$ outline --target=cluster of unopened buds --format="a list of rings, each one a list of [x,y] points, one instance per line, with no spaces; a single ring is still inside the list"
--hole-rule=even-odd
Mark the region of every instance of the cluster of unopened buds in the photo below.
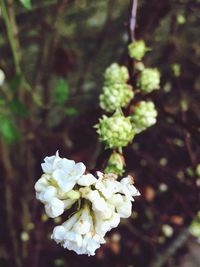
[[[126,107],[134,96],[134,93],[131,86],[127,84],[129,77],[128,69],[124,66],[120,66],[120,65],[116,63],[112,63],[106,70],[104,76],[105,80],[104,81],[103,91],[101,95],[100,96],[100,105],[102,109],[108,112],[112,112],[119,108]]]
[[[156,123],[157,111],[153,102],[151,101],[140,101],[140,102],[136,104],[133,108],[133,113],[131,117],[131,121],[137,134],[145,130]]]
[[[150,49],[148,48],[143,40],[138,40],[128,45],[129,56],[134,59],[134,69],[136,81],[135,83],[137,91],[135,90],[126,82],[129,82],[129,73],[127,67],[114,63],[109,66],[105,71],[104,76],[104,85],[99,98],[100,102],[100,107],[107,112],[114,113],[110,116],[104,115],[99,119],[99,123],[95,125],[95,127],[99,136],[99,140],[104,143],[105,148],[116,149],[121,153],[123,148],[133,141],[134,136],[140,133],[156,123],[157,112],[154,103],[151,101],[142,101],[134,103],[131,103],[137,93],[141,92],[147,94],[159,89],[160,85],[160,74],[157,68],[146,68],[141,60]],[[122,108],[129,108],[129,116],[125,115]],[[117,170],[112,163],[111,169],[115,169],[116,173],[120,173],[124,169]]]
[[[133,139],[135,132],[132,124],[131,123],[130,117],[125,117],[122,112],[118,110],[110,117],[105,116],[107,115],[103,115],[99,122],[95,127],[97,128],[97,132],[99,135],[99,139],[105,144],[106,148],[121,148],[128,145]]]
[[[143,40],[138,40],[128,45],[129,56],[135,60],[135,70],[138,71],[138,75],[137,86],[139,89],[145,93],[150,93],[155,90],[159,89],[160,85],[160,73],[158,69],[156,68],[146,68],[142,62],[141,61],[147,52],[151,50],[152,49],[148,48]]]
[[[128,218],[131,214],[133,197],[140,195],[140,194],[133,184],[133,178],[128,176],[118,181],[116,174],[105,174],[98,172],[94,175],[86,172],[86,166],[82,163],[76,163],[72,160],[61,158],[57,151],[56,155],[45,158],[41,166],[44,173],[35,185],[36,194],[36,198],[44,204],[47,216],[54,218],[62,215],[67,209],[71,214],[67,220],[60,225],[55,227],[51,236],[54,240],[65,248],[75,251],[78,254],[94,255],[96,250],[105,242],[105,234],[113,228],[118,226],[121,218]]]

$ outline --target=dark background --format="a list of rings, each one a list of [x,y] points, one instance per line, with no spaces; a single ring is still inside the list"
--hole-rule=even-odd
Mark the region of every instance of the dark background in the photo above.
[[[145,56],[144,62],[146,66],[159,68],[161,75],[161,89],[145,97],[153,101],[158,111],[158,119],[157,124],[135,138],[133,143],[124,150],[127,172],[135,176],[136,184],[142,195],[133,204],[133,214],[131,218],[122,222],[118,228],[111,231],[107,237],[107,244],[101,247],[94,257],[80,256],[62,248],[49,238],[53,228],[60,221],[46,218],[43,207],[35,198],[34,185],[42,173],[40,165],[46,155],[52,155],[59,149],[61,156],[84,162],[90,170],[96,169],[99,158],[107,157],[93,127],[98,121],[102,112],[99,107],[98,99],[102,86],[104,69],[114,61],[128,66],[127,46],[129,41],[129,30],[130,2],[125,0],[93,0],[33,1],[31,10],[25,9],[17,0],[0,1],[5,3],[10,19],[10,29],[6,29],[4,20],[0,14],[0,68],[4,70],[6,77],[5,83],[0,89],[0,222],[0,267],[7,267],[99,266],[128,267],[154,267],[165,266],[198,267],[200,264],[192,253],[200,254],[200,247],[189,234],[189,227],[200,207],[200,196],[199,192],[200,178],[196,168],[199,162],[200,126],[200,92],[199,59],[200,55],[199,38],[199,0],[160,1],[154,0],[145,1],[139,0],[135,33],[137,39],[143,38],[152,51]],[[172,233],[170,237],[165,235],[166,224]],[[181,68],[180,75],[174,75],[177,64]],[[7,39],[10,31],[14,36],[13,40]]]

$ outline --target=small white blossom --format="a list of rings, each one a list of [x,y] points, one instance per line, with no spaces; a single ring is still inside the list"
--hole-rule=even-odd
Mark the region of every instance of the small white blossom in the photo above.
[[[63,225],[58,225],[60,226],[56,226],[53,230],[53,234],[52,232],[51,238],[55,240],[56,243],[60,243],[63,242],[63,241],[65,238],[66,229],[65,228]]]
[[[56,196],[57,190],[55,187],[51,186],[47,186],[45,190],[40,192],[41,193],[36,193],[36,198],[40,200],[41,202],[45,204],[46,203],[49,201],[51,201],[52,198]]]
[[[133,178],[133,177],[129,175],[129,176],[126,177],[121,180],[120,182],[122,186],[121,189],[121,193],[125,194],[126,197],[131,199],[132,201],[134,196],[139,196],[140,194],[139,192],[133,184],[134,183]]]
[[[40,192],[46,189],[46,188],[49,184],[48,180],[50,179],[50,176],[46,174],[43,174],[39,180],[35,183],[35,188],[36,192]]]
[[[83,174],[84,173],[86,168],[84,164],[83,163],[79,163],[75,164],[75,162],[73,166],[72,164],[68,169],[65,165],[63,168],[56,169],[53,173],[52,175],[54,179],[58,184],[61,189],[66,192],[72,190],[78,180]]]
[[[83,175],[78,179],[77,184],[81,186],[89,186],[97,182],[97,180],[92,174],[88,173],[89,174]]]
[[[53,197],[55,198],[53,198],[45,205],[45,209],[46,213],[49,217],[54,218],[61,215],[64,211],[64,206],[65,206],[63,201],[59,200],[60,199]]]
[[[60,244],[64,246],[63,247],[74,251],[78,254],[83,254],[94,255],[96,250],[96,249],[100,247],[100,244],[105,243],[103,236],[101,236],[96,233],[95,233],[91,215],[90,214],[88,208],[86,208],[82,210],[73,215],[73,216],[60,226],[56,226],[53,231],[51,238],[55,240],[58,243],[62,243]]]
[[[103,197],[101,197],[99,192],[96,190],[92,190],[88,193],[87,198],[87,199],[91,201],[92,205],[92,209],[95,211],[105,211],[107,209],[108,205]]]
[[[108,219],[107,220],[102,218],[102,214],[100,213],[96,213],[95,219],[96,217],[96,222],[95,229],[98,234],[103,236],[109,231],[113,228],[117,227],[120,221],[120,215],[115,212],[113,212],[111,217]]]
[[[58,152],[57,150],[56,155],[44,158],[44,163],[41,164],[42,169],[44,173],[49,175],[54,182],[56,182],[59,188],[66,192],[72,190],[78,180],[84,173],[86,168],[84,164],[80,162],[81,163],[76,163],[72,160],[60,157]]]
[[[122,196],[123,200],[121,204],[120,205],[116,207],[117,212],[121,218],[127,218],[131,216],[132,210],[132,204],[130,200],[131,199],[128,199],[124,196]]]
[[[95,185],[96,189],[97,189],[103,194],[105,198],[109,199],[111,196],[117,192],[119,192],[120,187],[120,183],[117,181],[113,179],[109,179],[103,178],[105,179],[100,180],[99,179]]]
[[[90,214],[88,209],[84,209],[82,212],[81,216],[80,217],[73,227],[73,230],[77,233],[83,235],[87,233],[91,230],[92,225],[93,221],[92,223],[92,218]]]

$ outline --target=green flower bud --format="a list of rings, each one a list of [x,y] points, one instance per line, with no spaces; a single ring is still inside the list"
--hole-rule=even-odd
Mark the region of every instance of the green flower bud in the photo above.
[[[177,63],[173,63],[175,64],[172,64],[171,68],[172,68],[173,73],[175,77],[179,77],[181,74],[181,65]]]
[[[142,70],[140,77],[137,84],[140,88],[141,90],[147,92],[145,93],[149,93],[153,91],[154,90],[159,89],[160,83],[160,75],[159,71],[155,68],[146,68]]]
[[[200,177],[200,165],[199,163],[196,167],[196,170],[195,171],[197,176]]]
[[[104,171],[106,174],[111,173],[113,173],[120,176],[124,173],[124,168],[125,164],[124,157],[120,154],[116,152],[113,152],[108,161],[108,163]]]
[[[177,23],[181,25],[186,23],[186,17],[182,14],[178,14],[176,18],[177,22]]]
[[[196,216],[191,224],[189,230],[190,228],[190,233],[195,237],[200,238],[200,211],[198,211],[197,216]]]
[[[110,117],[108,117],[104,115],[103,116],[99,121],[99,124],[96,125],[97,131],[100,140],[105,143],[107,149],[108,148],[121,148],[125,146],[130,142],[131,142],[135,134],[130,119],[130,117],[125,117],[118,111],[117,111]]]
[[[134,43],[129,44],[128,48],[129,54],[130,57],[135,59],[137,60],[141,60],[144,56],[146,52],[150,50],[150,49],[146,47],[145,42],[143,40],[139,40],[137,41],[132,42]]]
[[[119,108],[127,106],[131,99],[133,98],[134,94],[132,90],[131,86],[130,86],[126,84],[121,84],[117,83],[115,84],[109,84],[103,87],[103,92],[100,96],[100,105],[102,109],[108,112],[112,112]]]
[[[139,104],[134,107],[134,112],[131,117],[131,122],[133,123],[133,127],[135,128],[136,133],[139,133],[143,131],[156,123],[157,111],[156,111],[154,103],[150,101],[146,102],[147,101],[140,101]]]
[[[145,67],[143,63],[144,62],[138,61],[136,61],[134,65],[134,69],[137,71],[142,71]]]
[[[105,79],[105,83],[107,84],[120,83],[126,83],[129,78],[129,76],[128,69],[124,66],[120,66],[119,64],[115,63],[113,63],[107,68],[104,74]]]

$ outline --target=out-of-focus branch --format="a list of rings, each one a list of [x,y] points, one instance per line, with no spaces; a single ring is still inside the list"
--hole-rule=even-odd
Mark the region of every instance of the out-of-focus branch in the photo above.
[[[8,9],[4,0],[0,0],[1,10],[2,10],[2,14],[6,27],[8,37],[9,41],[13,56],[16,72],[17,74],[21,74],[20,60],[19,43],[17,37],[17,35],[18,33],[16,24],[14,11],[13,6],[13,2],[12,0],[8,0]]]
[[[4,143],[2,139],[0,140],[1,152],[1,160],[4,167],[5,175],[5,199],[7,215],[7,225],[9,230],[11,241],[13,248],[13,256],[16,267],[21,267],[22,265],[18,243],[17,237],[16,228],[13,211],[13,203],[12,198],[13,200],[12,186],[11,188],[12,182],[13,170],[12,165],[10,159],[9,150]]]
[[[33,84],[33,87],[39,83],[42,82],[45,88],[44,93],[44,100],[45,104],[48,104],[49,98],[49,89],[50,73],[52,66],[52,62],[55,48],[59,38],[59,29],[60,23],[62,20],[62,16],[64,12],[65,8],[65,6],[68,2],[68,0],[63,0],[61,1],[57,1],[57,3],[51,17],[51,21],[49,25],[47,25],[47,31],[44,38],[44,42],[38,59],[38,63],[36,65],[36,69],[35,80]]]
[[[101,31],[100,32],[97,38],[92,52],[91,51],[90,59],[84,67],[84,71],[82,71],[77,83],[77,88],[76,93],[79,94],[80,94],[82,89],[82,85],[84,84],[85,78],[90,70],[95,57],[96,57],[104,43],[104,41],[106,37],[112,21],[112,15],[114,4],[115,4],[113,0],[109,0],[107,6],[107,10],[106,19]]]
[[[137,4],[137,0],[131,0],[131,4],[130,9],[131,9],[130,13],[129,30],[129,40],[130,42],[134,42],[135,40],[135,32],[136,22]],[[134,59],[133,59],[129,57],[128,60],[129,71],[130,77],[130,81],[133,86],[134,86],[135,82],[134,71]]]
[[[130,35],[132,43],[134,40],[135,42],[135,33],[136,21],[137,5],[137,0],[131,0],[131,8],[130,23]]]
[[[166,263],[169,258],[170,257],[174,255],[179,248],[181,248],[188,239],[190,233],[188,227],[187,227],[176,237],[162,253],[159,253],[155,259],[151,264],[150,267],[161,267]]]

